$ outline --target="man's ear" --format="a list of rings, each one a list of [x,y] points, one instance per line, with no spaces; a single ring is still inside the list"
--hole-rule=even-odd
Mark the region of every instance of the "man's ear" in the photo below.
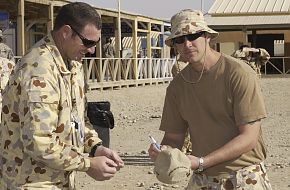
[[[70,26],[68,25],[63,25],[60,30],[61,30],[61,33],[63,37],[65,40],[72,36],[73,31],[72,30]]]
[[[176,56],[179,55],[179,52],[178,52],[176,47],[174,46],[173,45],[173,49]]]
[[[209,43],[211,38],[210,39],[210,35],[206,32],[205,34],[205,38],[208,43]]]

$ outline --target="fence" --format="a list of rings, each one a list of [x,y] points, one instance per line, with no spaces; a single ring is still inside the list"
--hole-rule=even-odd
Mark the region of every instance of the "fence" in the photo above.
[[[86,82],[88,85],[89,90],[96,89],[130,86],[135,86],[149,84],[165,83],[172,80],[172,75],[171,71],[172,67],[175,62],[175,59],[167,59],[151,58],[153,59],[145,58],[139,58],[135,59],[131,58],[120,58],[122,59],[114,58],[107,59],[95,58],[84,58],[83,61],[84,62],[85,78]]]
[[[138,59],[130,58],[109,58],[83,58],[84,67],[86,84],[88,85],[88,90],[98,89],[119,87],[134,86],[150,84],[166,83],[172,80],[172,75],[171,70],[176,60],[175,59],[145,58],[136,58]],[[15,56],[15,62],[17,63],[21,58],[21,56]]]
[[[176,60],[167,58],[162,59],[158,58],[136,58],[138,59],[130,58],[109,58],[83,58],[84,67],[85,73],[85,79],[89,90],[119,87],[137,86],[141,85],[152,84],[164,83],[168,82],[172,80],[172,75],[171,70]],[[262,69],[264,71],[263,76],[273,75],[286,77],[290,72],[290,57],[271,57],[269,61],[266,63]],[[15,56],[16,63],[21,57],[19,56]]]
[[[271,57],[270,59],[265,65],[263,71],[264,69],[264,75],[274,75],[272,74],[278,75],[276,74],[286,76],[290,71],[290,57]]]

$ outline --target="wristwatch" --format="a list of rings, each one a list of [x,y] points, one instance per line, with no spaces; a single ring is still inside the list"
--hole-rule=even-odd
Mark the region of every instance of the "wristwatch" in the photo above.
[[[89,157],[94,157],[96,151],[98,147],[102,145],[102,143],[99,143],[95,145],[91,148],[91,152],[89,153]]]
[[[203,172],[204,168],[203,169],[204,161],[203,157],[200,157],[199,160],[199,165],[197,169],[197,171],[198,173]]]

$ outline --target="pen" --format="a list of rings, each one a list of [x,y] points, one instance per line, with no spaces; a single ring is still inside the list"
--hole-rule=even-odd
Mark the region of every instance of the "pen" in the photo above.
[[[150,135],[149,136],[149,137],[154,144],[157,149],[161,150],[160,144],[158,144],[154,138]]]

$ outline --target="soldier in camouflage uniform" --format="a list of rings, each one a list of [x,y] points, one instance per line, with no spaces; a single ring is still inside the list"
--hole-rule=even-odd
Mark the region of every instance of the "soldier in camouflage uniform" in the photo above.
[[[84,85],[83,67],[80,62],[85,53],[93,53],[101,35],[101,18],[94,8],[85,3],[76,2],[65,5],[61,8],[56,18],[53,32],[37,43],[21,60],[16,66],[14,72],[11,76],[7,87],[3,93],[3,105],[2,126],[0,132],[1,145],[0,150],[0,179],[1,189],[37,189],[54,190],[75,189],[74,175],[76,171],[86,172],[90,176],[96,180],[109,180],[123,166],[123,162],[116,152],[102,146],[101,141],[85,116],[86,100]]]
[[[257,74],[260,78],[261,76],[261,66],[266,64],[270,57],[269,53],[264,49],[262,48],[250,48],[250,47],[246,45],[242,45],[239,50],[235,51],[232,56],[236,58],[240,59],[247,63]]]
[[[0,32],[0,57],[7,58],[9,60],[14,61],[14,55],[12,49],[4,43],[4,37],[1,29]]]
[[[102,56],[105,58],[114,58],[115,56],[115,48],[112,43],[112,39],[108,37],[106,37],[105,42],[105,44],[103,46],[103,52]]]
[[[266,151],[261,130],[261,120],[267,116],[258,77],[254,71],[245,64],[230,56],[216,51],[210,47],[210,41],[218,36],[218,32],[208,27],[201,11],[187,9],[179,12],[171,18],[171,34],[165,41],[166,45],[174,48],[178,54],[178,60],[189,63],[172,81],[167,88],[160,128],[164,133],[160,149],[151,144],[148,151],[150,158],[154,161],[158,157],[160,152],[165,150],[169,147],[181,149],[187,131],[189,131],[192,145],[192,154],[187,156],[191,163],[192,175],[186,190],[208,190],[212,189],[221,190],[271,190],[271,186],[263,163],[266,157]]]
[[[8,82],[10,74],[12,73],[15,64],[14,63],[14,62],[5,58],[0,57],[0,107],[2,111],[2,93],[6,86]],[[0,124],[1,122],[1,115],[3,114],[0,114]]]

